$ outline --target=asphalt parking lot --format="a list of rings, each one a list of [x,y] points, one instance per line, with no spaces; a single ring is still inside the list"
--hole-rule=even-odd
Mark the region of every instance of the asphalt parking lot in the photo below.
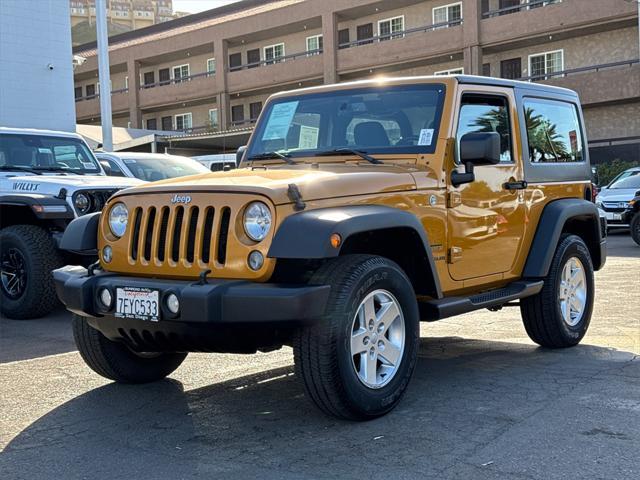
[[[248,356],[193,354],[168,380],[145,386],[124,386],[110,383],[94,374],[82,362],[72,343],[69,315],[61,311],[38,321],[0,321],[0,479],[67,479],[314,478],[512,478],[517,479],[594,478],[619,479],[640,478],[640,249],[627,234],[611,235],[606,269],[598,273],[596,306],[589,333],[580,346],[562,351],[542,350],[529,341],[520,322],[518,309],[508,308],[496,313],[484,311],[433,324],[423,324],[420,357],[411,386],[398,408],[388,416],[368,423],[346,423],[323,416],[306,400],[293,375],[291,350]]]

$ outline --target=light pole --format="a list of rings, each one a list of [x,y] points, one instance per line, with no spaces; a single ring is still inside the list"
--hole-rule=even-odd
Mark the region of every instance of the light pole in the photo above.
[[[96,0],[96,26],[97,38],[98,60],[98,69],[100,85],[100,110],[102,129],[102,142],[104,151],[113,151],[112,128],[111,89],[110,82],[110,72],[108,46],[108,35],[106,13],[106,0]]]

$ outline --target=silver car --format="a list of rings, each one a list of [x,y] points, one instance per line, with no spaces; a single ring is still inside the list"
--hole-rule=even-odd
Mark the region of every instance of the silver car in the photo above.
[[[629,203],[640,189],[640,168],[634,168],[625,171],[617,177],[612,183],[607,186],[602,188],[597,197],[596,202],[597,206],[604,210],[607,220],[607,227],[629,227],[624,214],[629,207]]]
[[[152,182],[171,178],[206,173],[210,173],[210,170],[198,162],[187,157],[173,155],[135,152],[96,152],[96,156],[107,174],[111,176],[130,177]]]

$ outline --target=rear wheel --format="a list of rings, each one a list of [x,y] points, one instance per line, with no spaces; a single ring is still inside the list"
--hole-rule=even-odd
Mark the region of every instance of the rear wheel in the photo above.
[[[336,259],[323,266],[311,279],[310,284],[331,285],[331,292],[325,316],[313,326],[300,329],[294,340],[294,353],[297,376],[303,381],[307,394],[318,407],[326,413],[341,418],[353,420],[364,420],[381,416],[395,407],[406,389],[416,363],[419,337],[419,320],[417,304],[411,283],[398,265],[388,259],[365,255],[351,255]]]
[[[60,304],[55,293],[52,270],[63,266],[63,260],[52,239],[46,230],[34,225],[15,225],[0,230],[0,310],[6,317],[16,319],[29,319],[44,316]]]
[[[630,223],[630,230],[632,239],[640,246],[640,212],[636,212]]]
[[[521,312],[524,325],[530,339],[542,346],[550,348],[559,348],[573,346],[579,343],[586,334],[592,314],[594,297],[594,273],[589,250],[580,237],[572,235],[562,237],[554,255],[549,273],[545,279],[543,289],[536,295],[521,300]]]
[[[135,352],[122,343],[111,341],[100,332],[89,325],[85,318],[73,314],[73,330],[75,342],[81,356],[87,365],[95,372],[104,377],[117,382],[133,384],[146,383],[163,379],[177,369],[186,357],[187,353],[141,353]]]

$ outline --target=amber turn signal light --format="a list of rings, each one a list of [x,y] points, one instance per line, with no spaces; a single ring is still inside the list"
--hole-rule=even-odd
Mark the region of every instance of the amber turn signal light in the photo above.
[[[341,245],[342,239],[340,235],[336,233],[335,233],[330,236],[330,243],[333,248],[337,248]]]

